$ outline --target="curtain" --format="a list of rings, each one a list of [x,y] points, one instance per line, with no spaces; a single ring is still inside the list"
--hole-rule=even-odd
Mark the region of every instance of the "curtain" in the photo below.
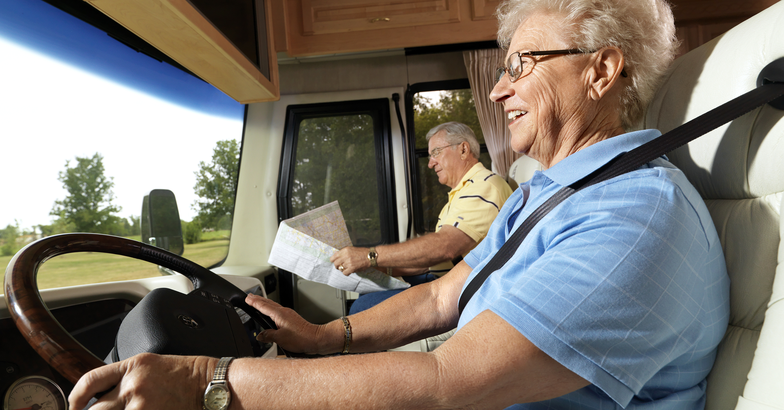
[[[485,49],[464,51],[463,55],[474,100],[480,124],[489,153],[493,164],[494,172],[506,179],[510,168],[514,161],[523,155],[514,152],[510,147],[511,135],[507,126],[507,121],[502,104],[493,103],[488,97],[494,85],[493,75],[497,67],[499,67],[504,56],[503,49]]]

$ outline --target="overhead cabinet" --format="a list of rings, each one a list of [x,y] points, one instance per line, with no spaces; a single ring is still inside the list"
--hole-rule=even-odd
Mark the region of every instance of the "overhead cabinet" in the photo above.
[[[324,34],[412,27],[449,23],[460,23],[458,0],[413,0],[384,3],[371,3],[366,0],[346,0],[338,2],[331,0],[302,0],[303,19],[303,35],[319,35]]]
[[[496,22],[492,14],[498,4],[498,0],[407,0],[385,1],[359,0],[285,0],[287,51],[290,56],[316,55],[437,45],[495,40]]]
[[[220,2],[177,0],[138,0],[128,1],[106,0],[84,0],[204,80],[210,83],[239,102],[246,103],[275,100],[279,99],[279,91],[276,53],[272,44],[271,2],[262,0],[225,0]],[[244,34],[244,38],[251,38],[254,42],[250,50],[245,46],[246,41],[233,40],[226,35],[226,30],[232,31],[236,24],[237,14],[250,15],[249,33]],[[230,7],[241,11],[233,14],[224,13]],[[197,8],[194,3],[199,4],[202,8]]]

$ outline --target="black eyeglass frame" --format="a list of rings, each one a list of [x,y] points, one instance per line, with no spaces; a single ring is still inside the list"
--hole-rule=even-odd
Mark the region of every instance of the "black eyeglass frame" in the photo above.
[[[510,82],[514,82],[523,77],[524,77],[522,68],[516,77],[512,78],[510,64],[511,59],[516,54],[520,62],[520,67],[523,67],[522,57],[526,57],[555,55],[589,54],[597,52],[596,50],[590,51],[586,51],[579,49],[567,49],[563,50],[530,51],[520,52],[512,52],[503,66],[497,68],[496,70],[494,79],[496,84],[498,83],[504,74],[509,74],[510,78]],[[536,63],[536,59],[531,59],[532,63],[531,72]]]

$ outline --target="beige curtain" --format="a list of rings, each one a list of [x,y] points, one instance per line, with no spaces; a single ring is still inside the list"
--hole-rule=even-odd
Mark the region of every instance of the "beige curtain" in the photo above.
[[[500,65],[504,55],[502,49],[464,50],[463,55],[474,100],[480,124],[489,153],[496,173],[506,179],[512,163],[521,156],[510,148],[511,135],[507,127],[507,121],[502,104],[493,103],[488,97],[494,85],[493,76],[496,69]]]

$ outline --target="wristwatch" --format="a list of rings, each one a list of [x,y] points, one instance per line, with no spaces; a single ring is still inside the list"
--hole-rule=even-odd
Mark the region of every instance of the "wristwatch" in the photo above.
[[[378,254],[375,249],[375,247],[370,247],[369,249],[368,256],[367,256],[370,262],[372,268],[373,267],[377,267],[377,260]]]
[[[228,368],[230,363],[233,359],[232,357],[222,357],[219,361],[215,369],[212,381],[208,385],[205,391],[203,399],[203,410],[226,410],[230,404],[231,396],[230,391],[228,386],[227,375]]]

